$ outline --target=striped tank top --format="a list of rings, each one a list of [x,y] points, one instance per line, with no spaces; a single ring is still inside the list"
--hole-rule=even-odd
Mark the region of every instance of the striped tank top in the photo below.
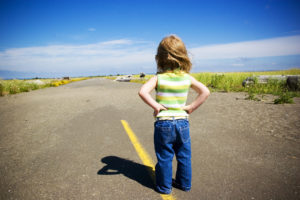
[[[158,74],[157,77],[158,79],[156,91],[156,101],[161,104],[169,110],[162,110],[157,116],[157,117],[182,116],[188,116],[187,112],[181,109],[183,108],[181,107],[185,106],[188,94],[188,93],[191,83],[190,75],[186,73],[182,72],[167,72],[169,73]]]

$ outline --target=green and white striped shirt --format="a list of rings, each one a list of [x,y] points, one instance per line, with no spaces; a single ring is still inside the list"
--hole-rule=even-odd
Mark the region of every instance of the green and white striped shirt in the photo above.
[[[169,110],[162,110],[157,116],[157,117],[182,116],[188,116],[187,112],[181,109],[183,108],[181,107],[185,106],[188,94],[188,93],[191,83],[190,75],[186,73],[182,72],[170,72],[166,73],[160,74],[157,75],[158,81],[156,91],[156,101],[166,107]]]

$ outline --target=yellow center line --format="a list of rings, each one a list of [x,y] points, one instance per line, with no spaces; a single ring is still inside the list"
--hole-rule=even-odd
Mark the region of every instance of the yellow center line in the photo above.
[[[148,166],[152,168],[151,172],[149,169],[149,171],[150,175],[153,181],[155,180],[155,173],[154,175],[155,168],[153,163],[154,163],[149,155],[145,150],[138,140],[138,139],[135,134],[132,130],[129,125],[125,120],[121,120],[121,122],[124,128],[132,143],[138,155],[142,161],[145,166]],[[168,195],[164,194],[160,194],[163,200],[176,200],[174,196],[170,194]]]

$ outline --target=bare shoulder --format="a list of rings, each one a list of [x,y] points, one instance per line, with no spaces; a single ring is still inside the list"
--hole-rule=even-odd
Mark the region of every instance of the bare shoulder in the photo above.
[[[156,86],[158,79],[157,75],[155,75],[149,79],[146,83],[153,85],[154,83]]]
[[[188,74],[190,78],[191,82],[191,85],[196,85],[194,84],[201,83],[199,81],[195,79],[192,75]]]
[[[154,81],[158,79],[157,75],[155,75],[149,79],[150,82],[150,80]]]
[[[143,92],[149,92],[153,90],[155,87],[156,89],[157,81],[157,76],[154,76],[152,77],[142,86],[140,91]]]

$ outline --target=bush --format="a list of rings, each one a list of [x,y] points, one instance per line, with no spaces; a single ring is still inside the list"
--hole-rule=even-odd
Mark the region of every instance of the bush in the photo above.
[[[256,97],[256,95],[254,91],[253,90],[249,90],[248,93],[248,97],[247,97],[244,99],[249,100],[260,101],[260,99]]]
[[[293,99],[293,95],[291,93],[287,92],[284,92],[279,96],[280,97],[274,100],[274,104],[279,104],[290,103],[294,103]]]
[[[5,89],[3,84],[1,82],[0,85],[0,96],[4,96],[5,94],[4,88]]]
[[[223,74],[219,75],[221,74],[216,74],[213,76],[212,77],[210,86],[214,88],[222,88],[224,81],[225,75]]]

